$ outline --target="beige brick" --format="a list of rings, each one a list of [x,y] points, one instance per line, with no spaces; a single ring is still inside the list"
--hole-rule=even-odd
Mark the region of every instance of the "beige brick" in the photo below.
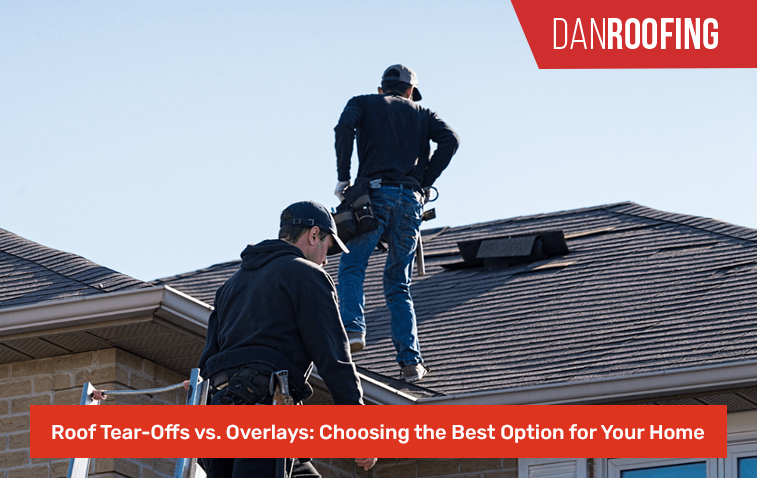
[[[483,478],[518,478],[518,470],[508,470],[510,471],[487,472],[482,475]]]
[[[34,379],[34,393],[41,393],[48,392],[52,391],[52,377],[48,376],[43,377],[38,377]]]
[[[166,380],[166,368],[158,364],[155,364],[154,379],[155,377],[156,382],[158,382],[161,384],[158,386],[164,386],[168,384]]]
[[[0,365],[0,380],[2,380],[6,379],[10,377],[10,364],[3,364],[5,365]]]
[[[136,390],[155,388],[155,381],[140,374],[133,372],[129,373],[129,380],[128,385],[132,388]]]
[[[481,471],[487,471],[500,470],[502,467],[502,459],[460,459],[460,473],[467,473]]]
[[[12,451],[10,452],[0,453],[0,469],[6,469],[25,465],[28,461],[28,451]]]
[[[108,365],[117,363],[117,348],[110,348],[108,349],[104,349],[96,351],[97,357],[97,363],[102,366],[103,365]]]
[[[142,478],[165,478],[165,476],[156,472],[152,468],[142,467],[141,472],[142,470],[141,477]]]
[[[53,375],[52,386],[53,390],[64,390],[72,387],[72,375],[69,373],[58,372]]]
[[[149,360],[143,359],[142,364],[142,373],[149,377],[154,378],[155,376],[155,363]]]
[[[54,359],[53,364],[53,372],[70,372],[70,371],[82,368],[91,367],[95,364],[95,352],[80,352],[82,353],[67,355],[63,355]]]
[[[0,451],[3,451],[7,449],[9,440],[6,436],[0,436]]]
[[[50,395],[37,395],[37,396],[21,398],[12,400],[11,410],[11,414],[28,413],[30,409],[30,405],[50,405]]]
[[[160,473],[165,475],[172,476],[175,470],[176,464],[176,459],[154,459],[153,469]]]
[[[440,459],[442,460],[422,461],[418,464],[418,477],[425,477],[458,474],[459,464],[457,459],[450,460],[448,459]]]
[[[127,476],[137,478],[139,477],[139,466],[136,462],[120,458],[112,459],[114,458],[99,458],[94,461],[95,473],[115,472]]]
[[[46,359],[41,359],[15,363],[11,365],[11,374],[14,378],[19,377],[25,377],[49,374],[52,373],[53,360],[50,358],[44,358]]]
[[[10,400],[0,400],[0,416],[9,414],[10,404]]]
[[[59,391],[55,392],[53,404],[58,405],[77,405],[80,403],[82,395],[82,389],[73,389],[71,390]]]
[[[116,356],[116,362],[121,365],[123,365],[133,370],[138,371],[142,370],[142,358],[120,349],[117,349]]]
[[[33,458],[32,457],[31,462],[33,465],[44,464],[48,465],[50,461],[50,459],[48,458]]]
[[[76,371],[74,375],[74,387],[82,387],[84,383],[89,382],[98,388],[101,384],[116,381],[116,365],[113,364],[94,368],[89,368]]]
[[[416,478],[416,464],[402,464],[400,465],[392,465],[380,468],[375,470],[375,472],[378,476],[382,478],[386,477],[401,478]],[[379,464],[381,461],[379,459]]]
[[[49,466],[45,465],[46,466],[36,466],[27,468],[23,468],[15,470],[11,470],[7,473],[9,478],[48,478]]]
[[[4,433],[9,433],[25,431],[29,431],[29,415],[21,415],[19,416],[11,416],[0,418],[0,429]]]
[[[29,448],[30,444],[30,433],[22,433],[9,436],[9,448],[14,449]]]
[[[189,378],[189,377],[174,371],[166,369],[166,380],[171,384],[175,384],[180,383]]]
[[[129,373],[128,368],[122,365],[117,365],[116,370],[116,382],[124,385],[128,385],[128,375]]]
[[[50,466],[50,478],[66,478],[69,464],[68,460],[65,461],[59,461],[53,462]]]
[[[80,353],[56,357],[53,363],[53,371],[69,371],[94,366],[95,352],[84,352]]]
[[[136,405],[140,404],[139,395],[125,395],[123,396],[117,396],[114,402],[109,401],[105,403],[112,403],[118,405]]]
[[[4,383],[0,384],[0,398],[5,398],[9,397],[27,395],[32,392],[32,381],[28,379],[24,380],[20,380],[8,381]]]
[[[115,470],[115,458],[98,458],[93,460],[94,462],[94,469],[95,473],[99,473],[110,472]]]

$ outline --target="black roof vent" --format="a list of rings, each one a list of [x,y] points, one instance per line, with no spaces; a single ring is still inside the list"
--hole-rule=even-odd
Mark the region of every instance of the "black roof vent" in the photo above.
[[[546,231],[527,234],[496,237],[457,242],[464,262],[455,264],[450,264],[451,268],[482,267],[490,269],[530,263],[569,253],[563,232],[559,230],[555,231]]]

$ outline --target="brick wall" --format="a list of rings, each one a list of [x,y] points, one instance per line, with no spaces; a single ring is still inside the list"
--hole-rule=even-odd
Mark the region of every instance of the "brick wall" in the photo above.
[[[115,390],[154,388],[182,382],[186,377],[154,363],[119,349],[111,348],[102,350],[8,364],[0,365],[0,478],[61,478],[67,475],[68,460],[37,458],[31,459],[29,453],[29,406],[51,404],[79,404],[84,382],[92,382],[97,388]],[[164,478],[172,476],[175,464],[173,459],[98,459],[91,462],[90,476],[104,477],[151,478]],[[114,400],[106,400],[103,404],[185,404],[186,395],[183,389],[152,396],[139,395],[118,397]]]
[[[435,478],[450,478],[454,477],[471,478],[518,478],[518,464],[517,459],[380,459],[374,467],[367,472],[357,467],[352,459],[323,459],[315,460],[315,466],[324,478],[416,478],[420,477]]]

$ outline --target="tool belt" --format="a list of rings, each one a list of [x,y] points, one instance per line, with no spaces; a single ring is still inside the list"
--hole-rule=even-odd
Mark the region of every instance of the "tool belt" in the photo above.
[[[373,181],[367,178],[357,178],[354,185],[348,188],[344,194],[344,199],[338,207],[333,215],[339,237],[345,243],[358,235],[372,231],[378,228],[379,224],[376,218],[371,204],[369,192],[370,185]]]
[[[269,392],[269,385],[271,373],[252,366],[247,366],[241,368],[223,371],[211,378],[212,393],[211,404],[238,405],[271,404],[272,396]]]

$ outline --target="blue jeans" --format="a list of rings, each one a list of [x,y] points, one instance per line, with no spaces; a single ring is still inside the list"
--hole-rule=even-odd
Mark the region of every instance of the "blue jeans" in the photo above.
[[[378,229],[355,237],[347,243],[350,253],[341,255],[338,276],[338,292],[341,318],[347,331],[366,333],[366,326],[364,314],[365,299],[363,285],[368,261],[382,236],[388,243],[389,249],[383,276],[383,283],[386,302],[391,314],[391,324],[392,340],[397,352],[396,360],[401,366],[422,363],[418,339],[415,310],[409,290],[419,229],[421,222],[422,206],[419,200],[420,195],[408,186],[384,186],[370,190],[372,207],[379,224]]]

